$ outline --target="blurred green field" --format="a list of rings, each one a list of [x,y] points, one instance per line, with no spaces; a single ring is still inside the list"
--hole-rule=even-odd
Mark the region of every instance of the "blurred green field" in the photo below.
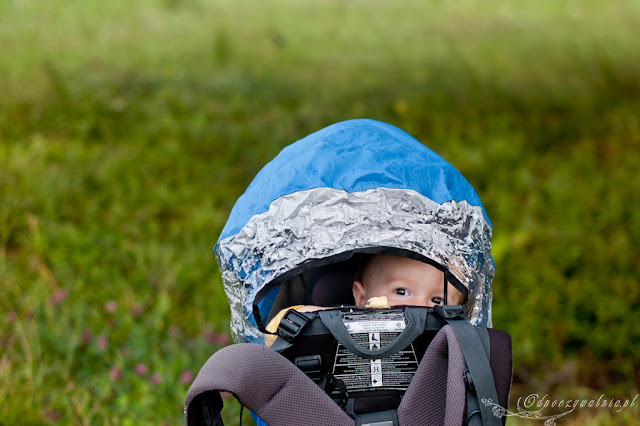
[[[549,395],[548,399],[632,398],[640,392],[640,285],[640,223],[638,165],[640,161],[640,3],[636,1],[378,1],[261,1],[151,0],[102,2],[94,0],[1,0],[0,5],[0,355],[0,424],[181,424],[183,400],[192,377],[213,351],[228,343],[228,308],[211,250],[231,208],[256,172],[284,146],[335,121],[366,116],[402,127],[455,165],[478,191],[494,226],[494,326],[512,334],[515,366],[511,408],[529,394]],[[581,408],[556,420],[557,424],[634,424],[640,416],[640,400],[634,408]],[[229,424],[237,424],[239,407],[231,398],[224,414]],[[511,424],[534,425],[542,421],[511,419]]]

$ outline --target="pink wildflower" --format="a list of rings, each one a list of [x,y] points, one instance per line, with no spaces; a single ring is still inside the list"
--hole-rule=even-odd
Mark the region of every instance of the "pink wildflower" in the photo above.
[[[112,366],[109,372],[109,378],[113,381],[120,379],[122,375],[122,371],[120,367],[113,365],[115,366]]]
[[[45,410],[42,415],[44,419],[50,422],[56,422],[60,417],[60,413],[56,411],[52,410]]]
[[[203,337],[206,342],[210,343],[214,343],[216,338],[216,334],[209,330],[204,330],[203,333]]]
[[[96,342],[97,347],[101,350],[106,350],[108,347],[108,340],[106,336],[102,335],[101,335],[97,337]]]
[[[80,341],[82,345],[88,345],[90,342],[92,338],[92,334],[90,330],[86,329],[83,329],[81,333]]]
[[[229,342],[229,337],[227,334],[223,333],[219,333],[218,335],[217,333],[216,341],[215,343],[221,346],[226,346]]]
[[[59,289],[50,297],[49,302],[50,306],[55,306],[61,303],[66,299],[68,295],[67,291],[63,289]]]
[[[157,373],[155,373],[151,375],[150,380],[151,385],[155,385],[153,386],[160,384],[162,380],[161,376]]]
[[[6,320],[8,323],[12,323],[16,321],[18,317],[16,312],[14,311],[10,311],[6,316]]]
[[[138,375],[141,377],[145,376],[148,372],[148,367],[143,363],[137,363],[134,368],[135,371],[137,375]]]
[[[193,380],[194,378],[193,373],[192,373],[189,371],[183,371],[180,376],[180,379],[181,383],[186,384],[190,384]]]
[[[105,312],[110,313],[112,313],[116,311],[118,306],[116,301],[115,300],[111,300],[107,302],[106,302],[104,306],[104,308]]]
[[[218,344],[216,345],[224,346],[228,344],[229,340],[229,338],[227,334],[223,333],[215,333],[208,330],[203,331],[203,338],[209,343]]]

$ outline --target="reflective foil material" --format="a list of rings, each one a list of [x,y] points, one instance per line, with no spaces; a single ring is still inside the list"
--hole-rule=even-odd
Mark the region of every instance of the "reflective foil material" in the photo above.
[[[482,206],[473,206],[465,201],[448,201],[440,204],[411,189],[381,187],[353,192],[325,187],[318,187],[286,194],[274,200],[266,212],[255,214],[236,234],[219,241],[215,249],[216,260],[221,271],[225,290],[231,306],[231,331],[236,342],[249,341],[261,343],[263,338],[252,317],[253,304],[257,293],[268,283],[305,263],[367,248],[389,247],[412,251],[435,261],[449,270],[470,292],[465,308],[469,322],[478,325],[491,326],[491,285],[494,273],[494,267],[490,255],[491,228],[485,219]]]

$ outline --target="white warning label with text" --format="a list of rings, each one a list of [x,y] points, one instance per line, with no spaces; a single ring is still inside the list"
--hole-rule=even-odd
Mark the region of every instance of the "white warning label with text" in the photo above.
[[[405,390],[408,386],[417,368],[418,364],[412,344],[386,358],[376,359],[363,359],[345,348],[342,344],[338,344],[333,371],[334,377],[343,381],[348,391],[360,391],[376,389]],[[389,311],[373,312],[351,312],[342,314],[342,320],[351,336],[360,347],[371,350],[381,350],[396,339],[406,327],[404,314],[400,311]]]

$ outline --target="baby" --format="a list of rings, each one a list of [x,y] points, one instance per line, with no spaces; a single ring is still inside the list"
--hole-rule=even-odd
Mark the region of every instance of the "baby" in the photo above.
[[[409,305],[432,307],[438,305],[444,305],[444,273],[436,267],[421,261],[393,255],[383,254],[372,254],[363,256],[352,286],[353,295],[357,306],[365,307],[370,299],[386,297],[387,306]],[[282,318],[289,309],[294,309],[300,312],[311,312],[329,308],[310,305],[299,305],[283,309],[271,320],[266,328],[270,332],[275,333]],[[447,305],[463,304],[464,300],[464,295],[450,283],[447,283]]]
[[[352,289],[355,301],[357,306],[365,306],[370,298],[386,296],[389,306],[404,305],[422,306],[431,307],[438,305],[444,305],[444,272],[431,265],[421,261],[393,255],[380,254],[366,256],[362,261],[358,273],[355,278]],[[447,303],[451,305],[462,304],[464,297],[452,284],[448,282],[447,293]]]

